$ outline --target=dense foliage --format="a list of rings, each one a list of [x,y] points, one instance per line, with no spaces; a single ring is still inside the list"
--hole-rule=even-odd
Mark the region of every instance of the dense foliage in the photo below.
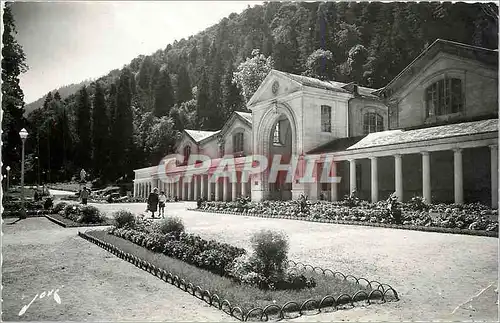
[[[23,128],[24,124],[23,116],[24,110],[24,95],[19,83],[19,75],[27,70],[27,66],[25,62],[25,55],[22,48],[15,39],[16,29],[15,23],[10,6],[7,2],[3,11],[2,58],[2,82],[1,86],[2,98],[2,148],[1,152],[3,165],[2,174],[5,174],[5,167],[10,166],[14,172],[20,168],[19,164],[21,149],[21,140],[19,136],[19,131]]]
[[[138,56],[121,70],[114,70],[87,86],[86,93],[81,92],[62,98],[58,92],[47,95],[42,108],[31,113],[28,118],[31,136],[28,140],[27,177],[33,179],[35,175],[35,154],[39,155],[45,180],[67,180],[88,163],[92,168],[91,174],[103,181],[130,180],[133,169],[158,163],[165,154],[171,153],[181,131],[186,128],[209,130],[219,129],[234,110],[245,110],[245,104],[271,66],[278,70],[346,82],[354,81],[362,85],[377,88],[384,86],[430,44],[438,38],[491,48],[497,48],[497,7],[493,4],[395,2],[391,3],[371,2],[269,2],[249,8],[240,14],[232,14],[215,25],[197,34],[173,43],[149,56]],[[16,112],[22,105],[22,95],[17,90],[12,106]],[[23,57],[17,46],[16,55],[17,66],[23,66]],[[93,143],[93,152],[86,148],[89,141]],[[87,109],[89,101],[92,105],[90,115]],[[12,74],[15,81],[18,74],[15,70]],[[252,64],[260,68],[252,71]],[[95,116],[84,120],[84,115]],[[97,138],[110,138],[101,141]]]
[[[97,224],[105,222],[106,219],[99,209],[93,206],[76,204],[65,204],[63,209],[57,213],[58,214],[74,222],[85,224]],[[55,205],[54,210],[58,210],[63,207],[59,204],[65,202],[61,202]]]

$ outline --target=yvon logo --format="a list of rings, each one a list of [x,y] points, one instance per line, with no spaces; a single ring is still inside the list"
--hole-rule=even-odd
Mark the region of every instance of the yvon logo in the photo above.
[[[23,306],[18,315],[19,316],[20,316],[24,315],[31,305],[38,299],[48,298],[52,296],[54,301],[58,304],[61,304],[61,299],[59,295],[58,296],[59,288],[55,290],[53,289],[49,291],[45,291],[40,294],[37,293],[34,298],[33,298],[29,304]],[[60,287],[64,287],[64,285]]]

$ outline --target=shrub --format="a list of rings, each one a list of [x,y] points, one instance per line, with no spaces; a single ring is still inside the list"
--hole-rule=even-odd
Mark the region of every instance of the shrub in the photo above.
[[[80,209],[80,215],[78,219],[80,223],[99,223],[104,221],[104,218],[99,210],[99,209],[94,206],[85,206]]]
[[[286,262],[288,258],[288,251],[289,247],[288,240],[285,234],[269,230],[261,230],[253,235],[251,239],[251,243],[254,250],[254,254],[260,265],[258,270],[264,277],[269,278],[273,276],[280,277],[282,276],[286,267]]]
[[[119,210],[113,213],[114,220],[114,223],[117,228],[124,228],[122,227],[134,228],[136,220],[134,215],[129,211],[125,210]]]
[[[159,229],[163,234],[167,234],[172,233],[176,234],[177,236],[184,232],[185,228],[182,219],[178,217],[169,217],[161,222],[160,225]]]
[[[50,197],[46,199],[44,203],[44,209],[47,210],[51,209],[53,206],[53,199]]]
[[[64,210],[65,208],[68,204],[67,202],[60,202],[58,203],[54,206],[53,211],[54,213],[58,213]]]
[[[429,206],[422,197],[418,196],[414,196],[407,204],[408,208],[413,211],[427,211],[429,210]]]
[[[81,208],[79,204],[69,204],[64,207],[63,216],[75,222],[79,222],[78,220],[80,208]]]

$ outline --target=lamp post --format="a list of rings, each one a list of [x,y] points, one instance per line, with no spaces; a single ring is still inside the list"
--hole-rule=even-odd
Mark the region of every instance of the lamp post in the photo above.
[[[25,143],[27,136],[28,138],[28,133],[24,127],[20,132],[19,134],[21,138],[22,142],[22,147],[21,174],[21,210],[20,217],[21,219],[26,218],[25,203],[24,181],[24,169]]]
[[[40,160],[38,156],[36,156],[35,159],[37,162],[37,191],[38,191],[40,184]]]
[[[6,191],[10,190],[9,189],[10,173],[10,171],[11,167],[9,166],[6,167],[7,173],[7,184]]]

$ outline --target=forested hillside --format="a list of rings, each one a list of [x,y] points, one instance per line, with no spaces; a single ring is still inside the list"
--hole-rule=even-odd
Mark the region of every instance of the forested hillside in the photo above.
[[[498,29],[497,6],[487,4],[344,2],[306,3],[271,2],[245,10],[242,14],[232,14],[207,30],[168,45],[152,55],[137,57],[121,70],[115,70],[64,99],[59,92],[47,96],[42,107],[28,115],[29,131],[34,134],[29,140],[28,164],[36,155],[40,156],[42,170],[46,171],[45,180],[65,180],[83,167],[102,180],[131,180],[132,169],[157,164],[163,156],[171,152],[180,132],[185,128],[209,130],[219,129],[234,110],[244,111],[246,98],[240,92],[248,75],[242,72],[246,63],[266,64],[278,70],[345,82],[353,82],[375,88],[383,87],[432,42],[438,38],[491,48],[498,48]],[[238,70],[241,77],[233,77]],[[256,56],[255,48],[262,54]],[[247,61],[254,53],[253,61]]]
[[[93,80],[84,80],[82,82],[63,86],[53,91],[58,92],[63,99],[77,92],[81,87],[90,85]],[[30,114],[33,110],[38,109],[42,107],[47,95],[43,96],[35,101],[25,105],[24,108],[25,112],[24,112],[26,116]]]

